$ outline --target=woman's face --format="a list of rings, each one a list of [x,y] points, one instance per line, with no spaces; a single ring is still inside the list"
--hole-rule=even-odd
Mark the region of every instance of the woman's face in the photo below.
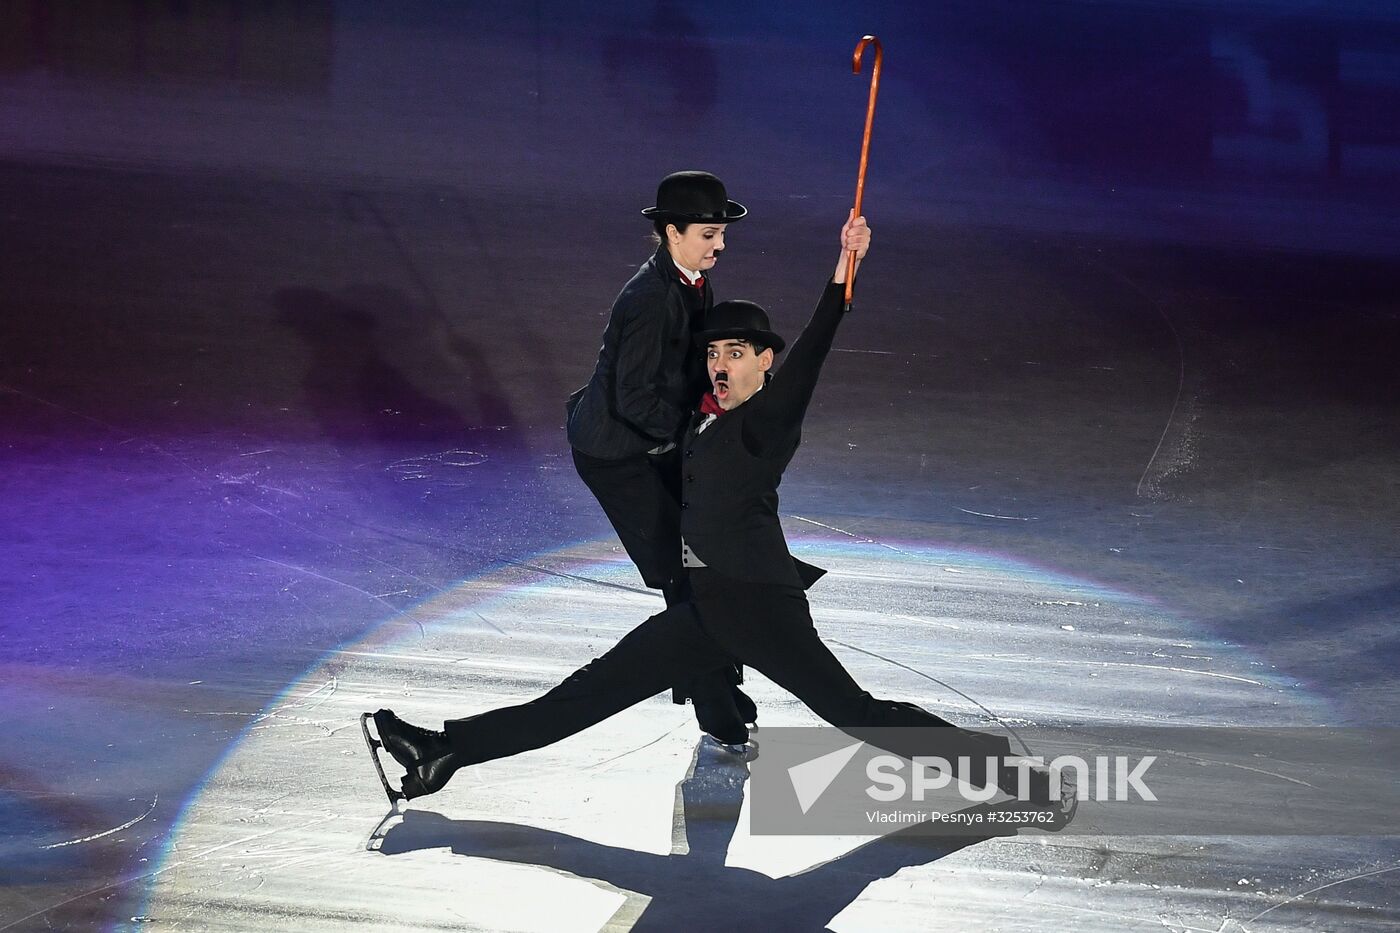
[[[678,232],[674,225],[667,225],[668,246],[673,260],[676,264],[692,271],[704,272],[714,267],[718,259],[718,255],[724,248],[724,238],[725,224],[699,224],[691,223],[683,233]]]

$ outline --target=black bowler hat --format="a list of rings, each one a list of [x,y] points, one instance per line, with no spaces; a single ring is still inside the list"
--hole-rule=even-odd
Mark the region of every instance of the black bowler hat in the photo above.
[[[771,331],[768,316],[764,309],[756,303],[743,300],[726,300],[713,306],[705,318],[706,330],[695,334],[695,342],[702,348],[712,341],[731,339],[739,339],[771,349],[776,353],[782,351],[785,346],[783,338]]]
[[[658,187],[655,206],[642,210],[643,215],[651,219],[671,219],[696,223],[731,223],[747,215],[747,209],[737,202],[729,200],[723,183],[711,173],[700,171],[684,171],[671,174],[663,179]]]

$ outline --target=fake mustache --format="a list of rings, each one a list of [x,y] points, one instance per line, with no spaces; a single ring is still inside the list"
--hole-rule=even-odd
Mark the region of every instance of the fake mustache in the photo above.
[[[727,371],[717,371],[714,376],[715,382],[727,382]]]

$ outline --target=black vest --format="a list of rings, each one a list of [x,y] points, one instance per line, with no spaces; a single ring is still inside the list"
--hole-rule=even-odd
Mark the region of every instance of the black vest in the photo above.
[[[826,571],[796,560],[788,550],[778,515],[778,489],[784,472],[800,442],[802,420],[843,311],[844,286],[828,285],[808,326],[789,351],[788,357],[770,384],[736,408],[721,415],[702,433],[696,430],[706,416],[695,413],[683,439],[681,490],[681,530],[685,543],[705,565],[727,576],[742,581],[808,587]]]

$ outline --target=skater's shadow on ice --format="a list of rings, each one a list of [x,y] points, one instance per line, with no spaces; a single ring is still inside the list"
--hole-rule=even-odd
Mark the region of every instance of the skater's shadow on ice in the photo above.
[[[991,836],[931,836],[917,826],[879,838],[843,856],[793,876],[773,878],[751,869],[725,866],[726,854],[738,820],[748,773],[744,764],[702,741],[693,774],[681,784],[687,854],[659,855],[594,843],[562,833],[522,825],[476,820],[453,820],[433,812],[411,810],[383,836],[376,850],[388,856],[445,846],[458,855],[541,866],[600,881],[651,898],[633,930],[690,930],[710,917],[726,929],[822,929],[874,881],[891,876],[903,868],[932,862]]]

